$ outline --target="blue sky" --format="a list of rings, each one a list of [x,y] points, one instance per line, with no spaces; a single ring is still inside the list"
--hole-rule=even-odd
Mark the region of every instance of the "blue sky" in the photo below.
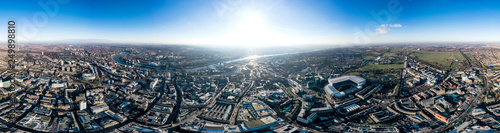
[[[119,1],[101,0],[56,0],[24,1],[5,0],[0,2],[0,19],[6,23],[9,19],[16,19],[19,42],[49,42],[82,41],[91,39],[95,41],[127,43],[152,43],[171,44],[268,46],[322,44],[326,45],[387,43],[412,42],[500,42],[500,1],[490,0],[457,0],[453,1],[441,0],[288,0],[212,0],[135,1],[129,0]],[[6,37],[6,32],[0,34]]]

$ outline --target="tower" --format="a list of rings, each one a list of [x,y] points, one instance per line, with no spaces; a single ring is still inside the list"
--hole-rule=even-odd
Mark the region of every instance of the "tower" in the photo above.
[[[407,68],[408,64],[407,65],[408,59],[407,55],[406,57],[405,55],[405,60],[403,68]]]

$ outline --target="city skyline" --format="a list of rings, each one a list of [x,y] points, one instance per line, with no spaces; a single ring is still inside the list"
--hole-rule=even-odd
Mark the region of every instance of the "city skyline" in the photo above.
[[[132,1],[119,2],[111,1],[78,1],[62,0],[56,1],[25,2],[21,1],[3,1],[0,10],[0,18],[5,21],[12,19],[17,20],[20,42],[70,42],[133,43],[179,44],[225,46],[289,46],[326,45],[359,44],[357,45],[389,43],[436,42],[500,42],[496,35],[500,33],[500,26],[495,23],[500,22],[500,1],[422,1],[400,0],[376,1],[304,1],[300,0],[286,1],[227,1],[223,0],[207,1],[150,1],[146,2]]]

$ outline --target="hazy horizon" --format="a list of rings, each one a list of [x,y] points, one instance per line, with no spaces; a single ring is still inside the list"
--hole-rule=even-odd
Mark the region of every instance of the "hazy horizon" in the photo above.
[[[266,1],[262,0],[248,1],[230,1],[222,0],[198,1],[194,0],[180,1],[126,1],[122,2],[108,1],[82,1],[61,0],[55,1],[26,2],[22,1],[2,1],[0,5],[0,18],[6,22],[12,18],[16,21],[19,43],[45,42],[66,43],[134,43],[157,44],[171,44],[209,46],[268,47],[282,46],[293,47],[300,47],[312,45],[324,46],[375,45],[387,43],[417,43],[434,42],[438,43],[455,42],[500,42],[500,38],[494,36],[500,34],[498,22],[500,22],[500,2],[487,0],[475,1],[422,1],[400,0],[369,1],[365,0],[345,1],[316,1],[294,0],[286,1],[280,0]],[[4,42],[8,38],[0,38]],[[6,32],[0,34],[6,37]]]

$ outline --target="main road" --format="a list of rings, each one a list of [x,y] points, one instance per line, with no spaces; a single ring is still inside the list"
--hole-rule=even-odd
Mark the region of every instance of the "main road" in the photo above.
[[[191,120],[200,115],[206,108],[203,108],[203,109],[193,112],[193,113],[190,117],[175,123],[176,124],[167,124],[159,127],[163,128],[172,129],[170,128],[175,128],[180,124],[182,124]],[[216,98],[220,96],[221,92],[227,88],[230,83],[229,78],[227,78],[227,83],[224,87],[220,89],[216,86],[216,95],[212,97],[207,101],[205,106],[208,106],[214,103]],[[177,96],[182,98],[181,92],[179,91],[182,91],[176,84],[174,79],[172,82],[176,88]],[[177,105],[179,105],[178,109],[174,107],[174,110],[181,111],[179,110],[181,107],[181,102],[179,102],[183,100],[179,100],[179,98],[178,97]],[[175,116],[171,115],[171,118],[177,118],[177,116],[173,117]],[[174,76],[175,79],[178,76]],[[178,116],[178,113],[177,114]]]
[[[449,122],[449,124],[445,125],[442,126],[433,130],[432,132],[440,133],[443,132],[448,129],[456,125],[459,120],[464,118],[468,116],[472,110],[473,109],[477,106],[478,102],[478,99],[480,99],[485,91],[488,89],[488,83],[487,79],[483,74],[482,76],[484,85],[481,89],[480,93],[477,94],[469,104],[470,104],[460,115]]]
[[[180,111],[181,106],[183,99],[182,95],[182,91],[178,85],[177,84],[176,80],[178,76],[176,75],[174,75],[171,81],[171,84],[172,82],[176,91],[176,104],[173,109],[173,110],[168,119],[166,123],[173,123],[176,119]]]
[[[155,98],[151,104],[148,104],[148,106],[145,111],[141,111],[131,119],[128,119],[125,121],[116,125],[102,129],[103,130],[93,131],[94,132],[101,132],[112,131],[118,128],[128,124],[133,121],[135,121],[141,116],[145,115],[148,111],[152,109],[152,108],[161,98],[164,94],[164,89],[161,89],[160,96]],[[163,81],[162,87],[166,86],[165,82],[165,78],[163,77],[162,81]],[[79,120],[75,119],[75,121],[77,121],[81,129],[82,127],[82,126]],[[77,117],[76,116],[76,111],[73,112],[75,116],[73,117],[79,118]],[[85,132],[85,130],[79,129],[83,132]],[[145,87],[144,85],[143,87]]]

